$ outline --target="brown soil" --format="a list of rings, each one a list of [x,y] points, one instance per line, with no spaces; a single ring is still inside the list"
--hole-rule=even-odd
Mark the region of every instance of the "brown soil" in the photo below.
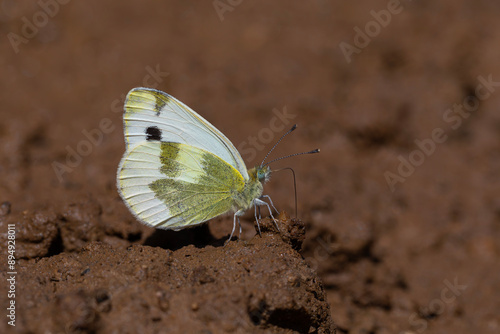
[[[265,333],[373,333],[498,333],[500,329],[500,245],[500,114],[497,109],[500,102],[500,5],[493,1],[402,1],[398,8],[395,1],[317,2],[291,1],[219,1],[230,8],[219,16],[212,2],[167,1],[68,2],[43,9],[37,2],[0,1],[1,56],[0,189],[0,332],[5,333]],[[278,147],[273,157],[320,147],[322,153],[275,163],[274,168],[293,166],[297,175],[299,221],[280,215],[280,235],[269,221],[264,221],[262,238],[255,233],[252,212],[244,217],[244,235],[223,247],[232,227],[232,217],[221,217],[199,227],[179,232],[154,230],[136,222],[119,197],[115,188],[116,168],[124,150],[121,116],[124,94],[136,86],[156,87],[180,99],[213,123],[237,145],[249,166],[257,165],[280,134],[296,122],[300,127]],[[294,213],[293,184],[289,174],[276,172],[265,190],[279,209]],[[8,224],[16,225],[15,298],[9,297]],[[359,47],[348,62],[339,45],[343,42]],[[16,327],[7,325],[10,301],[15,300]],[[370,36],[355,37],[367,28]],[[377,24],[374,15],[388,24]],[[26,22],[38,23],[34,30]]]

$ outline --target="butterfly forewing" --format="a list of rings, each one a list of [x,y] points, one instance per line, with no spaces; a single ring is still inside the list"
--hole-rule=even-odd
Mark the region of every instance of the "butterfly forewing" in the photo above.
[[[193,146],[212,153],[232,166],[247,180],[248,176],[246,167],[241,156],[232,143],[217,129],[187,106],[173,97],[161,91],[145,88],[135,88],[129,92],[126,99],[124,119],[125,135],[127,150],[142,142],[150,141],[174,142]]]

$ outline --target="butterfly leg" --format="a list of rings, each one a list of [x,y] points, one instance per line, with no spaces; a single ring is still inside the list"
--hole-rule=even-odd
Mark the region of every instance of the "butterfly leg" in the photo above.
[[[233,226],[232,231],[229,238],[228,239],[225,244],[225,245],[229,243],[230,239],[231,240],[235,230],[236,226],[237,211],[234,215],[233,220]]]
[[[257,223],[258,228],[259,236],[261,236],[260,223],[259,225],[260,215],[260,207],[256,205],[254,205],[254,211],[255,219]],[[257,210],[259,210],[259,217],[257,217]]]
[[[263,195],[259,198],[267,198],[269,201],[272,207],[278,215],[279,213],[279,212],[274,205],[269,195]]]
[[[230,239],[231,240],[235,230],[236,224],[236,214],[235,212],[233,219],[233,226],[232,231],[230,235],[230,236],[226,242],[226,244],[229,243]]]
[[[243,215],[244,211],[240,210],[236,211],[233,218],[233,227],[230,236],[226,242],[225,245],[229,243],[233,236],[236,228],[236,220],[238,220],[239,228],[239,232],[241,237],[242,228],[239,217],[242,215]]]
[[[254,204],[257,205],[261,206],[266,205],[272,218],[274,222],[276,227],[277,227],[278,231],[280,231],[279,227],[276,220],[273,215],[272,212],[271,208],[267,202],[261,200],[256,198],[255,200],[254,198]]]
[[[239,227],[239,239],[241,239],[242,227],[239,216],[237,216],[238,223]]]

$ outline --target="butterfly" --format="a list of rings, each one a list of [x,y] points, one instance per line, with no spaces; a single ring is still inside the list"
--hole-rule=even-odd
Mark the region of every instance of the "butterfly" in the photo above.
[[[118,168],[117,177],[117,187],[121,197],[134,216],[143,223],[157,228],[179,230],[200,224],[225,213],[234,212],[232,231],[228,241],[233,237],[237,221],[246,210],[266,205],[277,228],[278,226],[269,204],[278,212],[268,195],[263,195],[263,184],[269,180],[271,172],[270,166],[262,164],[248,170],[241,156],[226,136],[193,110],[175,98],[161,91],[147,88],[134,88],[127,95],[124,107],[124,131],[126,150]]]

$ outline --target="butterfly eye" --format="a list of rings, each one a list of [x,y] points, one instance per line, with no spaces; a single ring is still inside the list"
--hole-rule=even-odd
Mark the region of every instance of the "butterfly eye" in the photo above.
[[[259,181],[262,181],[267,179],[268,172],[270,167],[266,166],[262,168],[259,168],[257,171],[257,177]]]

